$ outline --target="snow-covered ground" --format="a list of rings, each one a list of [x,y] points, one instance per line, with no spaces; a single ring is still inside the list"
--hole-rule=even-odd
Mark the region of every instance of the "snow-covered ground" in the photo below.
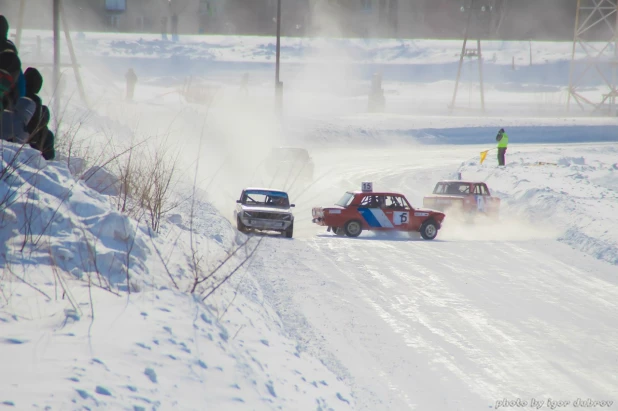
[[[170,215],[156,235],[141,221],[130,220],[112,207],[108,198],[87,187],[87,181],[74,179],[64,162],[45,162],[36,151],[11,144],[2,145],[6,173],[0,185],[2,204],[2,261],[0,312],[1,338],[0,404],[22,409],[204,409],[283,409],[348,408],[351,398],[348,388],[315,359],[300,354],[297,342],[287,338],[279,319],[265,300],[253,277],[251,253],[260,244],[233,230],[228,222],[207,203],[197,203],[198,213],[192,222],[186,218],[191,212]],[[203,299],[239,266],[237,276],[216,294]],[[192,292],[196,272],[201,284]]]
[[[163,158],[179,157],[174,197],[183,201],[163,217],[159,234],[149,230],[148,215],[119,213],[118,200],[82,178],[73,161],[44,162],[35,152],[4,143],[0,203],[3,247],[0,256],[0,405],[22,409],[98,409],[471,410],[497,408],[503,399],[527,401],[520,409],[537,409],[530,401],[571,401],[558,409],[574,409],[577,398],[614,402],[586,409],[611,409],[618,405],[618,276],[618,200],[618,119],[565,110],[570,43],[484,43],[486,73],[485,112],[480,112],[474,62],[467,62],[457,110],[450,111],[460,41],[283,39],[282,59],[285,105],[281,124],[273,114],[274,46],[273,38],[193,36],[174,43],[139,34],[85,33],[74,38],[89,107],[80,101],[72,71],[64,70],[65,88],[58,144],[66,151],[73,136],[72,154],[97,162],[139,143],[135,152],[148,161],[152,147],[174,147]],[[456,177],[485,181],[502,202],[500,223],[467,226],[448,220],[435,241],[414,241],[406,237],[365,233],[357,239],[335,237],[311,223],[311,207],[332,204],[347,190],[359,188],[362,181],[374,181],[374,188],[401,191],[417,206],[439,179]],[[246,236],[237,232],[231,219],[234,202],[243,186],[284,184],[296,206],[295,238],[291,241],[273,236]],[[276,145],[308,146],[316,168],[313,181],[276,182],[263,173],[265,155]],[[178,90],[191,74],[216,91],[211,106],[189,102]],[[367,92],[372,72],[384,71],[385,113],[367,113]],[[50,60],[49,47],[36,56],[36,34],[48,45],[49,32],[25,32],[21,54],[25,66]],[[481,166],[479,152],[493,147],[498,128],[506,128],[511,140],[505,169],[496,169],[495,150]],[[123,74],[131,66],[139,76],[134,102],[124,101]],[[251,74],[247,95],[238,90],[243,72]],[[193,211],[189,200],[194,180],[198,194]],[[53,93],[48,84],[41,95],[47,104]],[[204,281],[192,292],[196,272]],[[231,274],[230,278],[203,302],[204,297]],[[598,98],[598,83],[587,91]]]

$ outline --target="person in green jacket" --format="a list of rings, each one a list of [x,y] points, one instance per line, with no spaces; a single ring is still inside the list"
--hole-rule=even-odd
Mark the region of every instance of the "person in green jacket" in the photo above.
[[[498,142],[498,156],[497,154],[499,166],[505,166],[505,153],[507,149],[508,143],[508,136],[503,128],[501,128],[498,133],[496,137],[496,141]]]

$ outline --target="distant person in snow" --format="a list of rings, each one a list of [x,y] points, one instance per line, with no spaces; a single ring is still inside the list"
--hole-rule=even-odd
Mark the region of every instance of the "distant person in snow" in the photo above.
[[[163,16],[161,19],[161,34],[163,42],[168,40],[167,33],[167,20],[168,20],[167,16]]]
[[[496,137],[496,141],[498,142],[497,149],[498,147],[498,156],[497,154],[499,166],[505,166],[505,153],[507,149],[508,143],[508,136],[503,128],[501,128],[498,133]]]
[[[133,99],[135,87],[136,84],[138,79],[133,69],[129,67],[129,69],[125,75],[126,83],[126,97],[127,101],[132,101]]]
[[[177,40],[178,42],[178,14],[174,13],[171,18],[171,27],[172,41],[176,42]]]
[[[240,91],[245,93],[246,96],[248,93],[248,89],[249,75],[248,73],[244,73],[241,79],[240,90]]]

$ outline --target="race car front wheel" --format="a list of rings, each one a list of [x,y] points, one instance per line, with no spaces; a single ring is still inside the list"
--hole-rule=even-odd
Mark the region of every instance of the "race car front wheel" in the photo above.
[[[332,232],[336,235],[339,236],[343,236],[345,235],[345,231],[344,228],[340,227],[336,227],[332,228]]]
[[[352,237],[357,237],[361,234],[362,230],[362,227],[360,222],[356,220],[352,220],[345,223],[344,229],[347,236]]]
[[[288,229],[284,232],[286,238],[292,238],[293,236],[293,222]]]
[[[238,231],[243,232],[241,233],[245,233],[248,231],[245,225],[244,225],[239,217],[237,217],[237,227]]]
[[[420,233],[424,240],[433,240],[437,235],[438,229],[436,223],[432,220],[427,220],[421,225],[420,229]]]

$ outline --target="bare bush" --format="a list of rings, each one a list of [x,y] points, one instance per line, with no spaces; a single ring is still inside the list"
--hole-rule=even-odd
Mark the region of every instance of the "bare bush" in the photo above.
[[[141,217],[142,212],[147,213],[149,225],[154,232],[159,232],[161,220],[164,215],[179,206],[182,200],[174,196],[172,189],[179,175],[179,169],[178,152],[173,153],[170,148],[161,144],[155,147],[148,147],[141,149],[139,155],[132,148],[122,162],[116,162],[116,173],[120,181],[120,194],[116,199],[116,206],[118,210],[136,219]]]
[[[171,191],[172,184],[178,172],[178,152],[171,154],[169,148],[159,146],[152,151],[145,169],[147,178],[142,179],[143,184],[140,199],[141,204],[144,209],[148,211],[150,219],[150,226],[156,232],[158,232],[162,216],[175,208],[179,205],[179,201],[173,199]]]

